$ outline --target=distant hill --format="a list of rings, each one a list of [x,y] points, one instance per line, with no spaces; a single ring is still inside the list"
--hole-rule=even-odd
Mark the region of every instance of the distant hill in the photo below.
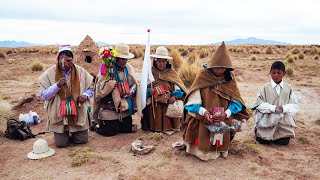
[[[36,44],[23,41],[0,41],[0,47],[20,47],[35,46],[45,46],[42,44]]]
[[[275,45],[286,45],[290,43],[276,41],[272,40],[268,40],[256,38],[254,37],[249,37],[251,38],[243,39],[237,39],[229,41],[225,41],[225,44],[228,45],[234,45],[247,44],[251,44],[266,45],[270,44]],[[216,43],[213,44],[215,45],[219,45],[222,43],[220,42]]]
[[[105,42],[99,41],[95,42],[97,43],[97,45],[101,47],[102,46],[109,46],[110,44]]]

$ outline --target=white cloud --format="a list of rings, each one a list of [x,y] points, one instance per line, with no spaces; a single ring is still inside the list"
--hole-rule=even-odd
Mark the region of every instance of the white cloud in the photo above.
[[[146,28],[152,28],[151,43],[156,44],[203,44],[236,38],[257,37],[293,43],[320,43],[320,23],[317,23],[320,13],[318,9],[320,2],[313,0],[281,0],[256,1],[252,0],[242,1],[233,0],[229,1],[192,0],[164,0],[160,1],[142,0],[132,1],[128,0],[106,1],[101,0],[81,1],[70,0],[66,1],[62,0],[51,1],[47,0],[3,0],[0,6],[0,40],[11,40],[28,41],[36,43],[63,43],[67,42],[76,45],[88,34],[95,40],[111,43],[125,42],[130,43],[145,43],[146,37]]]

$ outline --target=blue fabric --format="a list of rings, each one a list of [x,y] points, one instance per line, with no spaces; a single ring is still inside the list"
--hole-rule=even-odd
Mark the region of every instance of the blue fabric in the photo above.
[[[133,98],[130,96],[126,98],[128,103],[129,109],[129,113],[130,115],[134,114]],[[115,70],[115,77],[117,82],[122,82],[124,81],[120,79],[119,73],[118,71],[119,67],[114,63],[113,62],[113,66]],[[129,86],[130,84],[130,80],[128,70],[126,66],[124,68],[125,77],[124,80],[128,82]]]
[[[171,94],[171,96],[177,96],[179,100],[180,99],[181,99],[184,94],[184,92],[179,89],[178,90],[174,90]]]
[[[149,93],[151,90],[151,88],[147,88],[146,98],[150,98],[151,97]]]
[[[229,106],[228,104],[228,108],[231,112],[231,114],[236,114],[240,112],[242,110],[243,106],[241,103],[242,102],[236,101],[230,101]]]
[[[190,105],[184,105],[184,108],[188,111],[194,113],[198,113],[199,115],[199,111],[202,106],[199,104],[194,104]]]

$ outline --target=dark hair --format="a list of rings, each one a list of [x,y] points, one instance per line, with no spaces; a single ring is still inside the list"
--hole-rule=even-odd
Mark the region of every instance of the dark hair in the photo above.
[[[65,51],[61,51],[58,56],[58,60],[59,60],[61,55],[64,55],[68,57],[72,57],[73,59],[73,53],[72,52],[68,50],[63,50]]]
[[[228,81],[232,80],[231,72],[229,68],[228,67],[224,73],[225,77],[225,80]]]
[[[275,61],[271,66],[270,72],[275,69],[277,69],[281,71],[285,72],[285,66],[283,62],[279,61]]]

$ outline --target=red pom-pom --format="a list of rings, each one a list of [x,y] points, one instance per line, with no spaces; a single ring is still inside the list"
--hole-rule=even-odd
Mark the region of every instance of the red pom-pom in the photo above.
[[[148,29],[147,32],[150,32],[150,29]]]

